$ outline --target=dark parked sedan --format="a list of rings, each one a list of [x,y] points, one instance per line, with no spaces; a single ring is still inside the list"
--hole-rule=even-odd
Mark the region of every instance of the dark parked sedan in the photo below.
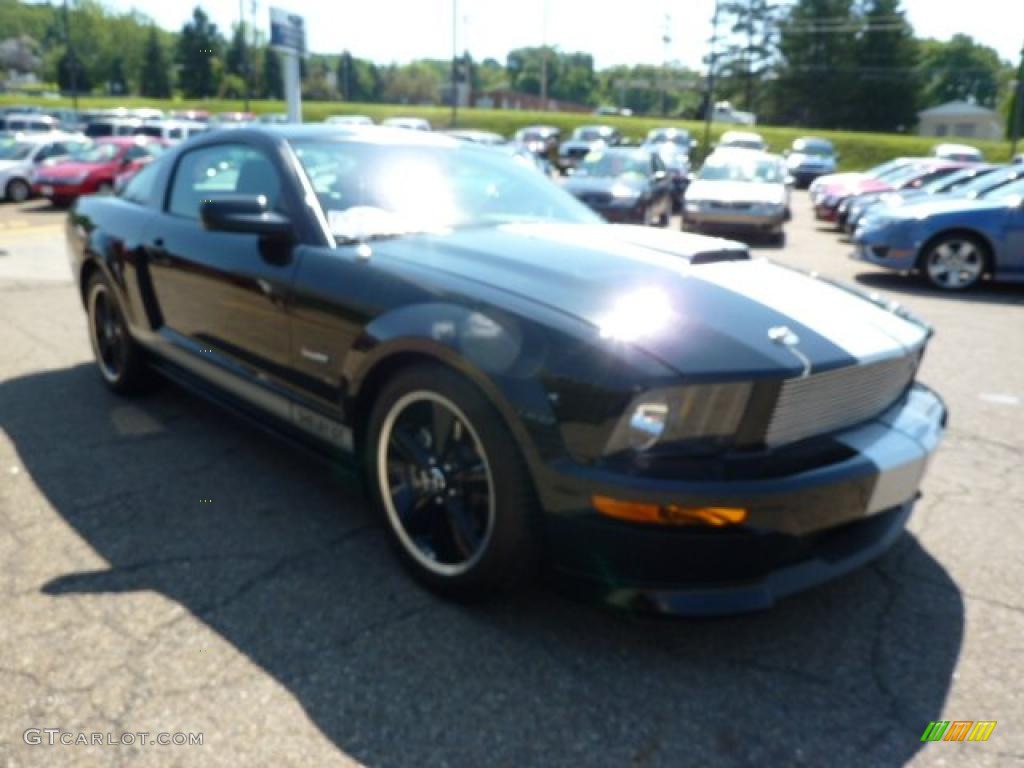
[[[520,584],[539,568],[613,604],[665,612],[707,613],[762,608],[784,595],[853,569],[886,549],[900,535],[943,429],[946,411],[936,394],[914,381],[930,329],[899,308],[760,259],[733,242],[638,227],[608,225],[557,186],[498,151],[424,133],[325,126],[280,126],[213,132],[180,145],[141,171],[117,196],[81,198],[68,218],[69,243],[99,374],[113,391],[125,395],[143,390],[156,370],[337,460],[355,462],[399,556],[415,577],[440,593],[460,597],[485,595]]]
[[[576,171],[563,185],[566,189],[609,221],[626,223],[667,225],[672,213],[675,191],[674,180],[659,152],[646,148],[611,148],[595,150],[585,157]]]

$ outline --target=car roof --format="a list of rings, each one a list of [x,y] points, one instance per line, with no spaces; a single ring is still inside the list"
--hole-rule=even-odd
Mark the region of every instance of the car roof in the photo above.
[[[267,124],[251,123],[230,132],[232,138],[262,137],[282,141],[349,139],[384,144],[448,147],[469,145],[441,132],[413,131],[396,127],[376,125],[310,123],[302,124]],[[199,140],[205,143],[216,140],[225,134],[212,133],[200,134]]]

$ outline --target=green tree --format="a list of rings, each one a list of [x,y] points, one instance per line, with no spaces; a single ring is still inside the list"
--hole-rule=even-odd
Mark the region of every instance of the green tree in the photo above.
[[[183,26],[178,40],[177,57],[180,68],[179,83],[185,96],[189,98],[205,98],[216,95],[219,84],[217,74],[220,69],[219,60],[223,46],[223,41],[216,27],[200,7],[196,6],[193,11],[192,19]]]
[[[779,5],[768,0],[732,0],[721,4],[720,9],[723,19],[725,38],[716,58],[716,79],[715,100],[728,100],[738,107],[753,112],[758,112],[761,93],[761,85],[768,76],[775,61],[778,42],[778,26],[781,9]]]
[[[384,98],[387,102],[406,104],[423,104],[438,103],[441,85],[445,80],[438,67],[426,61],[415,61],[402,66],[392,66],[389,70],[384,89]]]
[[[171,77],[166,56],[155,26],[151,26],[146,44],[139,82],[139,91],[141,95],[153,98],[170,98],[172,90]]]
[[[995,49],[977,43],[968,35],[958,34],[948,41],[927,40],[922,43],[921,67],[925,82],[922,106],[928,107],[956,100],[972,101],[987,107],[995,107],[999,93],[999,85],[1002,63]]]
[[[1014,78],[1012,96],[1008,99],[1007,110],[1006,136],[1012,139],[1017,131],[1018,139],[1024,132],[1024,104],[1017,105],[1024,92],[1024,47],[1020,54],[1020,61]],[[1019,119],[1017,115],[1018,109],[1020,112]]]
[[[87,93],[91,90],[92,82],[89,70],[83,66],[80,58],[76,55],[72,58],[66,49],[59,59],[57,70],[57,81],[61,91],[69,92],[74,90],[80,93]],[[74,77],[72,77],[72,67],[74,67]]]
[[[779,47],[780,63],[777,86],[776,117],[785,122],[820,128],[840,128],[849,124],[856,107],[849,99],[857,84],[856,57],[857,37],[861,27],[859,18],[854,12],[853,0],[798,0],[779,23]]]
[[[855,89],[850,95],[853,107],[847,127],[861,130],[878,131],[905,130],[916,122],[917,103],[921,85],[918,67],[919,57],[917,41],[901,7],[900,0],[868,0],[863,15],[864,28],[855,48],[857,78]]]
[[[225,66],[227,73],[237,76],[245,80],[248,70],[248,54],[243,24],[236,24],[225,56]]]

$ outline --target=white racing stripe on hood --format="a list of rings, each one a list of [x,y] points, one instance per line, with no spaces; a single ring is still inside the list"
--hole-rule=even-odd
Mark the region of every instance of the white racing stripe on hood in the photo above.
[[[849,292],[795,271],[774,265],[762,258],[751,261],[708,264],[693,272],[693,276],[739,294],[790,317],[793,321],[809,328],[862,362],[890,355],[921,343],[927,335],[923,329]]]

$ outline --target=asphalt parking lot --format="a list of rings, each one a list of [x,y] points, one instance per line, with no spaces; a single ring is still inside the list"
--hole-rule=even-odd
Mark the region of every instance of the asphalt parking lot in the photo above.
[[[772,258],[852,282],[904,303],[937,328],[921,376],[948,400],[951,426],[927,479],[908,533],[878,562],[836,583],[786,600],[768,613],[716,620],[649,620],[571,601],[541,587],[506,603],[468,608],[442,602],[414,586],[399,568],[351,477],[314,461],[169,384],[141,401],[109,395],[94,372],[81,309],[64,254],[61,213],[40,202],[0,206],[0,686],[0,766],[450,765],[455,766],[771,766],[1024,765],[1024,465],[1024,286],[987,285],[965,296],[938,295],[913,279],[849,260],[850,245],[812,222],[805,193],[797,193],[786,247],[756,249]],[[108,734],[203,733],[200,745],[69,745],[25,744],[30,728]],[[987,743],[920,743],[931,720],[993,720],[999,722]]]

